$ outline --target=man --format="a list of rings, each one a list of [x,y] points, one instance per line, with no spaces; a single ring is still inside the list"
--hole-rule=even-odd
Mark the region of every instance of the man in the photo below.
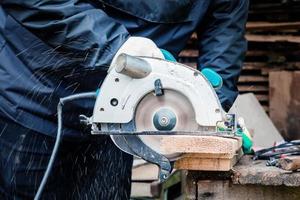
[[[111,63],[117,52],[123,52],[135,55],[155,55],[161,47],[176,56],[184,47],[191,34],[196,31],[199,39],[198,46],[200,54],[198,61],[199,70],[208,67],[220,74],[223,79],[223,87],[217,91],[223,108],[228,111],[238,94],[236,85],[246,48],[244,34],[248,5],[248,0],[165,0],[158,1],[138,0],[25,0],[2,0],[0,8],[0,156],[0,199],[32,199],[42,178],[52,150],[57,126],[56,108],[59,98],[81,92],[95,91],[101,84]],[[130,181],[132,157],[118,150],[107,137],[92,137],[79,123],[78,114],[91,114],[94,102],[90,100],[72,102],[64,107],[64,136],[54,168],[43,193],[43,199],[128,199],[130,194]]]

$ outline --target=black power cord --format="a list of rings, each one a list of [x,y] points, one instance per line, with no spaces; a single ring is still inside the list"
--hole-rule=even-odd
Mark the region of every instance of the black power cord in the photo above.
[[[56,137],[55,144],[53,148],[51,156],[49,160],[47,168],[45,172],[42,180],[40,184],[36,194],[34,198],[34,200],[39,200],[41,196],[46,184],[50,174],[53,167],[54,162],[58,151],[61,140],[62,132],[62,109],[64,104],[68,102],[80,99],[95,98],[97,97],[97,92],[87,92],[85,93],[81,93],[72,95],[62,98],[60,98],[60,100],[57,106],[58,124],[57,134]]]
[[[268,159],[273,156],[277,156],[282,154],[291,153],[296,153],[296,152],[300,153],[300,148],[299,150],[300,144],[300,140],[295,140],[293,141],[285,142],[281,144],[268,148],[263,149],[256,152],[253,158],[253,160],[262,159]],[[296,149],[293,149],[294,148]]]

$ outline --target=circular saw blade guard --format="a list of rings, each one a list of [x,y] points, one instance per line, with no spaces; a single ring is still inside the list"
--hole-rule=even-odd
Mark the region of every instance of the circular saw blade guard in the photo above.
[[[93,123],[128,123],[134,119],[138,105],[145,96],[150,93],[156,92],[155,83],[158,79],[161,84],[161,90],[172,90],[185,97],[190,103],[195,114],[195,119],[199,126],[206,127],[215,127],[217,122],[224,120],[224,113],[214,89],[205,77],[199,71],[185,65],[156,58],[140,57],[134,57],[135,61],[131,61],[132,63],[124,59],[120,61],[119,66],[124,66],[125,70],[118,66],[117,70],[111,70],[104,81],[100,89],[100,91],[95,104],[93,115]],[[145,71],[145,77],[142,77],[143,73],[143,68]],[[140,64],[141,71],[137,68]]]

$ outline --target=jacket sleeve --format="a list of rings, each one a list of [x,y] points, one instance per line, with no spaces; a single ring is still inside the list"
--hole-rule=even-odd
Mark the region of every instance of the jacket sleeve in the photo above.
[[[223,80],[223,87],[217,91],[217,93],[224,109],[228,111],[232,105],[238,94],[237,84],[238,78],[242,68],[242,64],[247,48],[247,42],[244,36],[245,32],[245,26],[247,18],[249,1],[247,0],[213,0],[207,13],[204,22],[200,24],[198,29],[199,51],[198,65],[200,69],[208,67],[212,69],[222,76]]]
[[[109,65],[114,55],[119,48],[127,39],[129,35],[125,27],[112,19],[101,9],[86,1],[76,0],[17,0],[2,0],[2,5],[8,13],[10,15],[18,22],[37,36],[44,42],[56,51],[61,53],[69,59],[75,60],[77,64],[87,67],[101,67]]]

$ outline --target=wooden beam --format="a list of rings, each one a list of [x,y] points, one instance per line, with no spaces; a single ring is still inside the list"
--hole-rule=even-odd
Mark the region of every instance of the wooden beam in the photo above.
[[[238,164],[233,167],[233,173],[232,178],[233,184],[237,184],[246,185],[253,184],[263,186],[261,185],[283,186],[300,187],[300,173],[286,173],[288,172],[277,167],[270,166],[266,166],[266,160],[261,160],[253,161],[251,156],[243,156],[240,160]]]
[[[140,164],[142,165],[133,166],[132,171],[132,181],[153,181],[158,180],[158,175],[159,171],[158,166],[155,165],[150,163],[144,162],[146,163]]]
[[[241,83],[250,82],[268,82],[268,77],[264,76],[250,75],[242,75],[239,77],[239,81],[237,81]]]
[[[231,156],[224,154],[205,154],[207,155],[199,154],[192,154],[194,155],[188,154],[184,154],[180,159],[175,162],[174,167],[175,169],[188,170],[210,171],[227,171],[231,170],[243,154],[241,148],[235,155]]]
[[[265,50],[261,50],[257,49],[259,50],[249,50],[246,52],[246,56],[251,57],[267,56],[268,56],[270,52]]]
[[[198,57],[199,55],[199,51],[195,49],[188,49],[181,51],[179,55],[179,57]]]
[[[210,171],[227,171],[231,169],[233,165],[237,162],[238,158],[242,155],[241,149],[242,143],[242,139],[239,137],[231,137],[201,136],[170,136],[170,137],[162,139],[161,144],[161,150],[166,153],[180,153],[184,154],[175,162],[174,168],[177,169],[199,170]]]
[[[300,22],[279,22],[275,23],[267,22],[248,22],[246,26],[246,27],[248,31],[255,30],[272,30],[295,29],[300,29]]]
[[[262,101],[269,101],[269,95],[267,94],[255,94],[255,98],[256,96],[257,100]]]
[[[232,184],[229,180],[198,180],[197,183],[197,190],[196,195],[191,198],[186,198],[189,200],[193,200],[197,199],[202,200],[241,200],[245,199],[252,200],[281,200],[285,199],[292,200],[300,200],[300,192],[299,187],[274,186],[265,186],[249,184],[250,185],[236,185]],[[244,167],[247,168],[247,166]]]
[[[265,92],[269,91],[268,86],[258,85],[250,85],[252,86],[244,85],[238,85],[238,87],[239,91],[244,92]]]
[[[287,156],[289,157],[284,157],[279,159],[278,164],[279,162],[279,167],[282,169],[290,171],[298,171],[296,170],[300,169],[300,156]]]
[[[161,151],[167,154],[170,153],[188,153],[221,154],[228,154],[232,156],[236,154],[236,153],[240,148],[242,144],[241,138],[239,137],[230,138],[228,137],[204,136],[181,136],[173,136],[163,137],[161,141]]]
[[[243,70],[260,70],[260,69],[268,67],[268,63],[262,62],[245,62],[243,65]]]
[[[293,140],[300,139],[300,113],[299,115],[300,106],[299,102],[300,102],[299,88],[300,88],[300,71],[279,71],[275,72],[269,72],[270,96],[270,116],[276,126],[283,135],[285,139],[289,140]]]
[[[134,198],[140,198],[153,197],[152,193],[151,192],[151,183],[141,182],[132,182],[131,187],[131,197]]]
[[[300,43],[300,36],[288,35],[260,35],[248,34],[247,33],[246,38],[249,42],[285,42],[296,43]]]

